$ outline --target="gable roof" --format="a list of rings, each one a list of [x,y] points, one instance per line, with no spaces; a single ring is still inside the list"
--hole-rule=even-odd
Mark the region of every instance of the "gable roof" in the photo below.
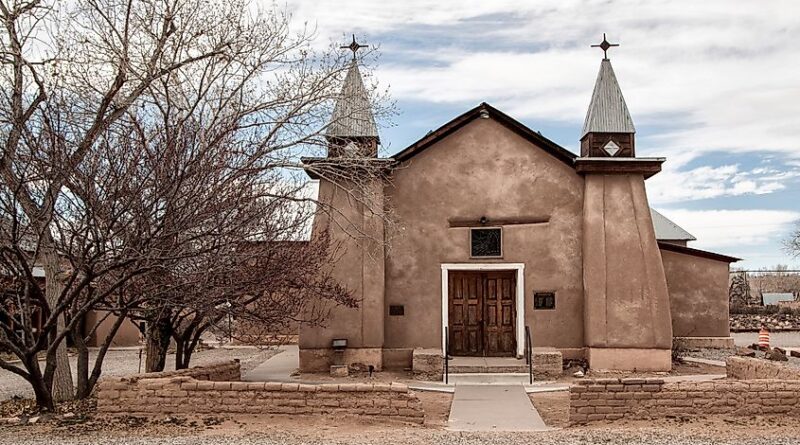
[[[341,92],[337,99],[330,123],[326,130],[326,137],[343,138],[379,137],[370,101],[359,70],[357,60],[353,58],[345,78]]]
[[[731,263],[740,261],[742,259],[721,254],[674,244],[662,241],[657,241],[657,244],[660,250],[665,251],[669,251],[704,258],[724,262]]]
[[[650,208],[651,214],[657,240],[672,241],[694,241],[697,239],[694,236],[652,208]]]
[[[481,104],[451,120],[436,130],[430,132],[425,136],[392,157],[398,162],[406,161],[474,120],[480,118],[489,118],[493,119],[563,162],[572,167],[577,156],[571,152],[533,130],[483,101]]]
[[[582,131],[581,138],[590,132],[615,133],[635,133],[635,128],[609,59],[603,59],[600,67]]]

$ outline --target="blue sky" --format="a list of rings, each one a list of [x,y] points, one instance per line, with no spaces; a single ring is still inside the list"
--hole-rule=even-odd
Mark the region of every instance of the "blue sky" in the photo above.
[[[287,3],[296,24],[308,23],[316,28],[319,45],[341,41],[352,33],[379,50],[380,58],[369,61],[373,81],[388,87],[400,113],[380,130],[385,152],[389,156],[484,100],[575,153],[581,128],[603,52],[588,45],[600,42],[603,32],[622,47],[610,49],[610,57],[637,128],[637,155],[667,157],[663,171],[646,182],[651,205],[699,238],[692,246],[745,258],[737,267],[754,268],[785,264],[800,269],[800,262],[781,247],[800,217],[800,44],[800,1],[692,1],[505,1],[383,1],[353,0],[321,1],[291,0]]]

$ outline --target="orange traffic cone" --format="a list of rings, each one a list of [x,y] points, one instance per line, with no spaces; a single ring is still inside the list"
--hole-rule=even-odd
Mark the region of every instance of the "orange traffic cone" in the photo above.
[[[759,332],[758,343],[760,349],[765,350],[770,349],[770,336],[769,332],[765,326],[762,326]]]

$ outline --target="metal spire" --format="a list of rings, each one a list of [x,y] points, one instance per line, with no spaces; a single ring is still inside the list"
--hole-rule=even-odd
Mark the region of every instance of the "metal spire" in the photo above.
[[[606,38],[606,33],[603,33],[603,41],[599,44],[591,45],[591,47],[597,47],[601,48],[604,52],[604,56],[603,60],[609,60],[607,56],[607,51],[612,47],[617,47],[620,45],[618,44],[613,44],[608,42]]]
[[[368,45],[364,45],[357,43],[354,33],[352,36],[352,42],[348,45],[340,46],[341,49],[350,49],[353,53],[353,60],[354,58],[355,60],[357,51],[361,49],[361,48],[365,48],[369,46]]]

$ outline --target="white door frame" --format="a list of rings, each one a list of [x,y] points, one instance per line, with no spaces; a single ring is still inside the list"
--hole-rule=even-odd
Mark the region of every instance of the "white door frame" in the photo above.
[[[516,355],[521,358],[524,354],[525,304],[524,267],[523,263],[441,263],[442,279],[442,351],[446,354],[446,348],[445,327],[449,327],[448,272],[452,270],[461,271],[510,270],[516,271],[516,312],[517,316],[516,323],[516,340],[517,350]]]

